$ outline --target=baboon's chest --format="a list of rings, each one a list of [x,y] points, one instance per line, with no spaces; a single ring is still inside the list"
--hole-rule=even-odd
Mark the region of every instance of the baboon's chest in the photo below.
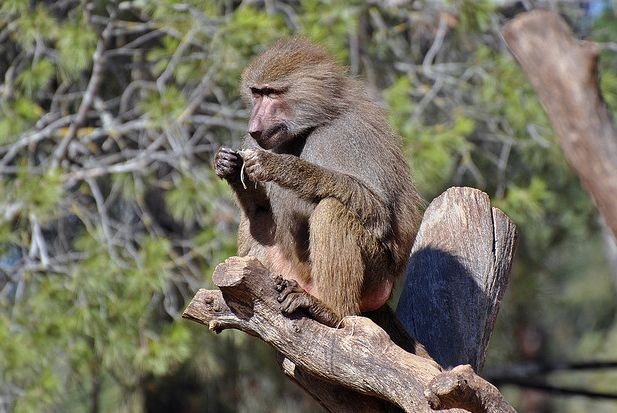
[[[311,213],[315,210],[315,205],[300,198],[292,191],[271,184],[268,193],[270,199],[273,217],[274,225],[275,242],[285,255],[293,255],[297,259],[301,261],[308,261],[309,246],[309,221]]]

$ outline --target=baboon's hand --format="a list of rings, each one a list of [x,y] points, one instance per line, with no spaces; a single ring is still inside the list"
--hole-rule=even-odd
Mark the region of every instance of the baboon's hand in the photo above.
[[[215,172],[219,178],[225,179],[230,181],[240,180],[240,173],[243,161],[238,151],[225,147],[221,147],[215,156],[214,164]]]
[[[245,172],[246,174],[252,182],[266,182],[274,179],[273,173],[272,173],[276,155],[261,149],[246,149],[241,152],[245,165]]]
[[[276,288],[279,293],[278,300],[281,305],[281,310],[284,314],[289,315],[301,309],[308,309],[313,303],[312,297],[303,289],[300,286],[295,280],[286,279],[280,276],[276,276]]]
[[[303,311],[307,313],[310,317],[323,324],[331,327],[338,328],[341,324],[341,318],[335,313],[327,307],[317,298],[309,294],[299,285],[297,281],[286,279],[278,275],[275,280],[276,285],[276,289],[279,293],[278,299],[281,311],[284,315],[290,316],[295,313]]]

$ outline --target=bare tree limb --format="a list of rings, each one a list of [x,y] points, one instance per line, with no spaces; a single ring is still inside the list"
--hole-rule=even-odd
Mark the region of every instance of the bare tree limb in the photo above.
[[[511,51],[527,75],[548,115],[567,159],[580,178],[585,189],[589,192],[613,234],[617,237],[617,133],[609,111],[602,98],[598,85],[597,61],[598,47],[594,43],[577,41],[562,18],[553,12],[538,10],[522,14],[504,27],[503,36]]]
[[[22,135],[18,141],[12,144],[0,147],[0,153],[6,151],[5,156],[0,161],[0,167],[5,167],[12,161],[19,152],[22,149],[38,142],[51,136],[54,132],[72,122],[74,123],[75,115],[69,115],[58,119],[50,123],[42,129],[35,132],[29,132]]]
[[[97,91],[102,81],[106,58],[104,53],[112,33],[115,18],[115,14],[112,14],[107,25],[102,33],[93,56],[93,63],[92,74],[77,113],[76,118],[70,126],[66,135],[55,149],[52,155],[52,160],[50,165],[51,169],[57,168],[66,155],[67,150],[71,141],[76,137],[78,128],[82,125],[86,118],[87,113],[95,99]]]
[[[440,373],[439,367],[432,361],[406,352],[393,344],[385,332],[370,320],[363,317],[345,317],[340,329],[333,329],[306,317],[288,318],[281,313],[274,278],[254,257],[231,257],[216,268],[212,279],[221,291],[199,290],[182,316],[206,325],[216,332],[229,328],[234,328],[259,337],[274,347],[293,363],[316,377],[325,381],[343,383],[349,389],[362,394],[391,400],[407,412],[429,412],[430,408],[424,397],[424,388],[433,377]]]
[[[280,351],[288,360],[282,362],[287,374],[302,382],[316,385],[311,393],[330,411],[345,412],[375,412],[390,411],[378,399],[390,400],[406,412],[431,412],[426,396],[436,407],[448,402],[448,408],[457,406],[456,400],[439,401],[443,394],[432,388],[432,393],[425,393],[425,389],[441,372],[439,366],[431,360],[406,352],[394,344],[383,330],[366,317],[346,317],[340,329],[333,329],[303,316],[288,318],[280,312],[274,278],[254,257],[231,257],[215,269],[213,279],[222,291],[199,290],[185,311],[183,317],[205,325],[217,332],[230,328],[238,329],[262,339]],[[469,383],[473,384],[458,405],[469,408],[474,412],[509,413],[514,411],[503,399],[497,390],[475,375],[469,366],[464,371]],[[299,377],[306,371],[310,377]],[[473,405],[469,400],[481,400]],[[336,387],[326,383],[339,383]],[[353,396],[354,391],[361,394]]]
[[[515,411],[505,400],[498,389],[480,377],[476,375],[470,365],[462,365],[454,368],[437,376],[431,381],[425,394],[432,408],[437,410],[446,409],[453,407],[460,407],[472,412],[493,412],[514,413]]]
[[[221,291],[199,290],[182,316],[205,325],[214,331],[235,328],[260,338],[273,346],[286,358],[281,363],[284,372],[304,388],[330,412],[382,412],[386,411],[427,412],[434,408],[464,408],[474,412],[510,413],[514,411],[493,386],[473,373],[472,366],[461,366],[443,374],[441,367],[424,353],[422,357],[405,351],[396,345],[378,325],[363,317],[345,317],[340,328],[330,328],[302,315],[289,318],[281,313],[273,275],[253,257],[232,257],[216,268],[212,279]],[[398,313],[404,318],[406,308],[413,315],[411,329],[426,339],[427,351],[456,366],[458,360],[470,360],[481,367],[508,275],[517,239],[515,227],[501,211],[490,207],[488,195],[471,188],[451,188],[433,201],[425,213],[412,259],[406,287],[423,291],[419,296],[403,295]],[[434,294],[441,307],[428,305],[422,294]],[[420,303],[409,306],[416,298]],[[446,316],[436,316],[441,310]],[[427,276],[418,277],[423,271]]]
[[[280,365],[283,372],[287,376],[306,391],[328,411],[356,413],[360,412],[367,413],[387,413],[403,411],[401,409],[383,400],[351,391],[340,385],[334,384],[324,380],[319,379],[298,367],[287,358],[281,357]]]

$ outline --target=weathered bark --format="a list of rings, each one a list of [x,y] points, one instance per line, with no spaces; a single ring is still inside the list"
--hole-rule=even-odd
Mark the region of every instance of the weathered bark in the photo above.
[[[447,409],[453,407],[460,407],[472,412],[493,412],[514,413],[515,411],[505,400],[496,387],[476,375],[470,365],[462,365],[454,368],[437,376],[430,382],[425,394],[432,408],[436,410]]]
[[[305,390],[328,411],[332,412],[351,413],[383,413],[404,412],[400,408],[385,400],[351,391],[339,384],[335,384],[325,380],[320,379],[308,373],[294,364],[291,360],[281,356],[280,363],[283,373]]]
[[[259,337],[280,351],[290,361],[282,363],[284,368],[294,371],[298,365],[312,375],[307,379],[317,385],[319,390],[313,392],[322,404],[333,411],[352,412],[388,411],[378,399],[389,400],[407,412],[432,412],[424,392],[431,381],[443,372],[434,361],[404,351],[393,343],[381,328],[365,317],[346,317],[340,328],[334,329],[302,316],[288,318],[280,312],[274,278],[254,257],[232,257],[216,268],[213,278],[222,291],[200,289],[185,311],[183,317],[199,322],[218,332],[228,328],[235,328]],[[471,405],[466,399],[461,401],[465,407],[473,407],[475,412],[510,412],[511,410],[486,410],[484,405]],[[327,383],[343,383],[348,390],[335,386],[328,389]],[[480,394],[474,398],[492,400],[493,394]],[[443,395],[433,392],[430,401],[439,405],[435,400]],[[471,377],[481,383],[481,379],[470,372]],[[449,407],[457,406],[455,401],[449,401]],[[325,381],[327,385],[321,385],[315,378]],[[469,391],[477,390],[482,391],[483,387],[476,387]],[[353,397],[349,391],[361,393]],[[492,407],[499,405],[494,403],[486,405]]]
[[[590,194],[613,234],[617,237],[617,132],[609,111],[602,98],[598,85],[597,60],[598,50],[595,44],[576,40],[561,17],[551,12],[537,10],[520,15],[502,29],[504,38],[512,53],[526,73],[549,117],[567,159],[580,178],[584,187]]]
[[[207,325],[216,332],[228,328],[235,328],[259,337],[274,347],[292,362],[319,378],[330,382],[341,383],[355,392],[392,401],[407,411],[428,412],[430,408],[423,394],[426,384],[441,371],[435,362],[406,352],[393,344],[383,330],[365,317],[346,317],[338,329],[327,327],[311,319],[301,316],[289,318],[281,313],[273,276],[254,257],[231,257],[216,268],[212,279],[221,291],[199,290],[182,316]]]
[[[450,188],[431,203],[426,212],[413,248],[404,288],[397,310],[397,315],[409,333],[424,345],[430,356],[444,368],[452,367],[462,364],[470,364],[477,372],[481,369],[501,301],[507,285],[517,239],[516,227],[499,209],[491,208],[489,198],[484,192],[470,188]]]
[[[346,317],[339,328],[330,328],[300,314],[290,318],[281,313],[273,276],[253,257],[232,257],[217,267],[212,279],[221,291],[199,290],[182,316],[199,322],[218,332],[227,328],[235,328],[259,337],[274,347],[287,359],[282,362],[283,371],[310,392],[328,411],[345,412],[377,412],[392,411],[392,403],[407,412],[430,412],[429,400],[434,407],[464,407],[473,412],[509,413],[513,411],[496,389],[468,369],[454,371],[470,385],[456,393],[440,390],[439,383],[451,374],[443,372],[433,360],[409,353],[396,346],[381,328],[365,317]],[[506,282],[516,238],[514,227],[501,212],[491,209],[485,194],[468,188],[450,189],[429,207],[420,230],[420,239],[430,239],[427,233],[435,229],[435,222],[445,219],[451,226],[436,238],[444,242],[430,244],[433,252],[449,245],[444,253],[435,255],[424,271],[431,272],[440,271],[437,276],[423,278],[424,282],[438,284],[459,294],[481,295],[457,302],[464,307],[458,310],[478,317],[472,328],[488,330],[474,335],[476,345],[483,349],[472,348],[465,342],[450,341],[442,347],[452,349],[452,353],[463,360],[476,360],[481,364],[501,295]],[[465,259],[464,268],[470,268],[469,262],[479,260],[484,263],[482,273],[489,286],[492,272],[493,287],[462,290],[456,276],[468,276],[458,271],[460,266],[451,266],[451,256]],[[441,330],[457,330],[460,322],[467,330],[469,322],[454,314],[452,319],[434,316],[434,323],[426,328]],[[490,231],[486,229],[486,214],[497,224]],[[468,306],[477,306],[476,312],[467,312]],[[448,260],[446,266],[439,263],[438,257]],[[427,285],[415,284],[415,288],[432,288]],[[445,285],[440,276],[453,281]],[[458,219],[447,220],[448,215],[456,215]],[[447,267],[455,273],[449,274],[443,272]],[[459,402],[451,394],[461,394]],[[473,246],[480,239],[483,245]],[[490,256],[490,262],[486,261],[486,253]],[[458,251],[453,247],[460,243]],[[486,292],[491,291],[489,301]]]

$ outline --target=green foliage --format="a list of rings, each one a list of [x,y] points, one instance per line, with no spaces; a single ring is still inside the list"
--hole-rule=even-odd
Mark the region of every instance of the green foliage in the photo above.
[[[613,111],[617,111],[617,74],[608,70],[601,73],[600,82],[600,86],[603,93],[604,98],[609,107],[613,108]]]
[[[471,144],[465,138],[474,131],[474,122],[471,118],[461,117],[452,119],[453,125],[440,124],[419,128],[407,136],[410,156],[413,160],[414,175],[420,188],[425,192],[435,189],[443,189],[453,173],[458,157],[470,156]]]
[[[212,46],[215,51],[216,58],[212,60],[212,64],[216,64],[225,70],[218,70],[215,75],[216,81],[228,90],[237,93],[238,81],[242,71],[247,64],[250,58],[263,50],[265,45],[269,45],[278,39],[287,36],[289,32],[284,23],[282,16],[271,14],[248,5],[243,5],[236,10],[219,30],[215,36]]]
[[[76,244],[77,249],[88,256],[71,276],[50,276],[39,279],[15,307],[17,318],[10,321],[0,313],[0,337],[6,338],[0,343],[2,354],[14,354],[2,364],[5,377],[10,377],[18,385],[32,390],[15,405],[18,411],[38,410],[54,401],[62,401],[65,390],[61,384],[66,379],[75,386],[94,369],[106,368],[127,382],[137,382],[140,372],[149,372],[156,375],[163,374],[189,356],[189,333],[187,324],[175,324],[146,327],[154,318],[152,302],[164,289],[169,276],[168,266],[170,246],[165,239],[145,238],[136,267],[126,268],[118,266],[98,239],[84,236]]]
[[[27,11],[29,4],[29,0],[5,0],[0,5],[0,15],[7,15],[19,14]]]
[[[15,179],[4,181],[0,181],[0,191],[3,193],[5,202],[14,202],[21,206],[20,211],[22,216],[27,217],[31,214],[44,221],[53,217],[57,214],[57,208],[61,200],[63,194],[62,177],[59,170],[49,170],[43,175],[36,175],[23,166],[19,171]]]
[[[0,102],[0,144],[4,144],[14,142],[19,134],[32,125],[38,117],[42,115],[43,111],[35,102],[24,97],[14,99],[12,102]]]
[[[181,362],[186,360],[191,354],[191,349],[189,345],[190,339],[190,332],[187,327],[177,323],[165,327],[163,331],[156,335],[151,334],[145,338],[146,344],[141,347],[136,355],[136,364],[144,371],[149,372],[156,376],[167,375],[171,368]]]
[[[505,197],[495,201],[495,206],[503,210],[507,211],[508,216],[516,223],[521,223],[524,227],[535,228],[532,238],[525,235],[526,242],[530,242],[534,245],[529,246],[529,250],[542,251],[551,240],[552,231],[550,227],[544,224],[547,220],[547,215],[549,210],[556,207],[557,198],[555,194],[550,191],[546,182],[539,177],[533,177],[530,183],[523,187],[512,185],[509,187]]]
[[[161,75],[167,66],[174,52],[178,47],[180,43],[180,40],[172,37],[167,37],[163,38],[161,46],[150,51],[147,56],[147,61],[152,64],[152,68],[153,74],[157,76]]]
[[[548,124],[542,108],[526,78],[510,56],[492,51],[487,47],[480,45],[475,52],[474,60],[477,64],[481,64],[487,72],[485,76],[480,79],[478,92],[476,96],[477,102],[493,112],[502,113],[513,129],[524,131],[528,124]]]
[[[614,69],[617,64],[617,53],[613,50],[601,50],[599,58],[599,73],[601,90],[607,103],[614,113],[617,113],[617,76]],[[592,26],[593,39],[600,42],[614,42],[617,35],[617,17],[613,5],[613,10],[609,7]]]
[[[201,187],[201,183],[187,176],[182,176],[175,184],[173,188],[166,193],[167,204],[173,216],[181,222],[192,222],[198,217],[208,213],[212,209],[211,196],[211,192]]]
[[[56,37],[58,28],[53,19],[42,5],[38,5],[33,11],[19,15],[16,21],[18,36],[16,36],[16,40],[20,45],[26,49],[30,49],[34,47],[37,40],[51,40]],[[18,8],[21,6],[15,4],[13,8]]]
[[[74,80],[81,72],[90,66],[93,54],[96,47],[97,35],[92,29],[87,26],[83,20],[78,18],[73,20],[67,24],[62,25],[57,36],[58,59],[60,72],[65,80]]]
[[[50,60],[43,58],[33,63],[30,69],[21,73],[17,79],[17,83],[24,92],[26,96],[31,97],[33,96],[35,92],[45,88],[52,79],[55,74],[55,69],[52,62]],[[39,113],[34,112],[34,117],[39,118],[41,114],[39,109]],[[25,115],[29,115],[33,112],[27,111],[23,111]]]
[[[170,122],[178,120],[183,111],[186,106],[186,101],[182,92],[174,87],[169,87],[160,93],[153,91],[148,93],[145,98],[141,103],[140,106],[150,121],[156,126],[163,126]]]
[[[342,63],[348,60],[348,49],[346,46],[346,39],[357,30],[358,18],[361,14],[364,2],[358,1],[314,0],[302,0],[301,5],[303,12],[302,26],[303,30],[303,34],[315,41],[326,46]]]
[[[488,30],[490,26],[491,20],[495,7],[495,2],[490,0],[449,0],[448,3],[452,4],[458,12],[461,26],[459,31],[464,33],[471,32],[484,32]]]

